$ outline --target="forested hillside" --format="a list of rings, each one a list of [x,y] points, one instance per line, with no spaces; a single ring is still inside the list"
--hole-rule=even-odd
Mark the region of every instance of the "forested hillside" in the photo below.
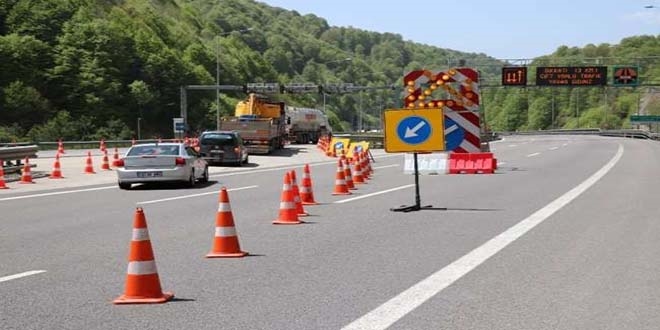
[[[488,86],[496,85],[502,63],[483,54],[471,54],[405,41],[400,35],[366,31],[348,27],[332,27],[322,18],[272,7],[252,0],[129,0],[97,1],[89,0],[5,0],[0,3],[0,141],[16,140],[53,141],[61,137],[67,140],[105,139],[128,139],[136,136],[138,118],[141,118],[142,137],[172,136],[172,117],[179,117],[181,85],[215,84],[217,63],[219,67],[220,84],[229,85],[263,82],[327,84],[343,82],[366,86],[400,85],[403,71],[420,68],[438,69],[458,65],[460,60],[479,69]],[[643,89],[587,88],[508,88],[484,87],[485,119],[493,130],[544,129],[554,127],[622,127],[629,113],[636,111]],[[604,64],[640,64],[645,81],[660,81],[660,35],[625,38],[619,45],[590,45],[581,49],[560,46],[554,54],[535,60],[530,65],[579,63],[601,59]],[[401,106],[400,91],[379,90],[359,93],[326,96],[326,108],[335,131],[351,131],[358,127],[358,117],[366,129],[379,128],[382,108]],[[195,91],[188,95],[188,118],[192,131],[215,127],[216,104],[214,91]],[[318,94],[290,95],[273,95],[293,105],[322,108],[323,98]],[[220,107],[223,115],[232,115],[235,103],[245,95],[234,92],[222,94]],[[652,103],[649,109],[660,112]]]

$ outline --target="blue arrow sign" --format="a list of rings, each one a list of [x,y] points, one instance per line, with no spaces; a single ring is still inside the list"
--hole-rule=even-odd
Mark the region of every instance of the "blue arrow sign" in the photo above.
[[[447,117],[445,117],[445,123],[444,121],[445,131],[445,148],[447,151],[451,151],[459,147],[463,141],[465,137],[465,133],[463,129],[454,121]]]
[[[411,116],[402,119],[399,123],[397,127],[397,134],[400,140],[408,144],[419,144],[424,142],[430,138],[431,134],[431,126],[429,122],[424,118],[416,116]]]

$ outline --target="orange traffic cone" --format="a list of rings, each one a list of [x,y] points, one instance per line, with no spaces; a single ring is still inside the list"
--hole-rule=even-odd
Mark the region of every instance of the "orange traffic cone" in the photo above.
[[[361,166],[358,153],[356,153],[354,159],[354,164],[355,162],[354,168],[353,175],[352,179],[355,184],[362,184],[366,183],[362,174],[362,166]]]
[[[61,138],[58,142],[58,146],[57,153],[59,154],[63,154],[65,153],[64,150],[63,144]]]
[[[283,188],[281,195],[280,208],[279,215],[278,219],[274,220],[272,224],[279,224],[292,225],[304,223],[299,220],[297,210],[294,199],[292,188],[292,184],[290,174],[289,172],[285,172]]]
[[[117,167],[119,166],[119,157],[118,148],[116,147],[115,146],[114,150],[112,166]]]
[[[360,154],[360,161],[362,170],[362,174],[365,180],[366,180],[370,179],[370,175],[369,171],[367,167],[367,160],[363,151]]]
[[[25,159],[25,163],[23,168],[21,178],[19,183],[22,184],[35,183],[32,179],[31,172],[31,168],[29,164],[29,159],[27,156]]]
[[[134,216],[133,231],[128,260],[128,267],[125,288],[125,293],[112,302],[116,304],[163,303],[175,296],[170,292],[162,292],[154,256],[150,240],[145,216],[143,212],[142,208],[138,207]]]
[[[343,167],[343,163],[341,159],[338,160],[338,165],[336,173],[335,184],[334,189],[332,195],[347,195],[352,194],[349,190],[345,180],[345,173]]]
[[[86,165],[84,171],[85,174],[95,174],[92,163],[91,153],[89,150],[88,153],[86,160]]]
[[[104,154],[102,160],[102,164],[101,169],[104,170],[111,170],[110,167],[107,151],[107,149],[103,150],[103,152]]]
[[[302,180],[302,184],[300,188],[300,195],[301,201],[303,205],[315,205],[320,204],[315,201],[312,188],[312,183],[309,165],[306,163],[303,172]]]
[[[364,151],[364,156],[366,160],[366,166],[369,173],[371,176],[374,172],[373,169],[371,165],[371,160],[367,151]]]
[[[355,190],[357,189],[354,184],[353,182],[352,175],[352,170],[351,172],[349,161],[345,157],[344,164],[344,171],[346,184],[349,190]]]
[[[9,189],[9,187],[7,187],[5,182],[4,175],[3,164],[4,164],[2,160],[0,158],[0,189]]]
[[[61,179],[63,178],[61,170],[60,162],[60,158],[59,154],[56,154],[55,160],[53,165],[53,169],[49,177],[51,179]]]
[[[103,139],[100,140],[100,145],[99,150],[102,151],[102,152],[107,150],[106,147],[105,140]]]
[[[294,201],[296,205],[296,210],[299,217],[302,216],[308,216],[309,214],[304,210],[302,202],[300,195],[300,191],[298,186],[297,183],[297,178],[295,170],[291,170],[290,172],[291,174],[292,188],[294,199]]]
[[[241,251],[237,234],[235,227],[228,195],[226,188],[222,186],[219,197],[219,206],[216,216],[214,240],[212,250],[205,256],[208,258],[218,258],[239,257],[243,257],[249,253]]]

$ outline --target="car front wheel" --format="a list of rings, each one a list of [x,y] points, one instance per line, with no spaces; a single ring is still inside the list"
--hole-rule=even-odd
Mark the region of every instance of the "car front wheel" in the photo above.
[[[131,188],[131,184],[130,183],[126,183],[120,182],[118,184],[119,188],[123,190],[127,190]]]

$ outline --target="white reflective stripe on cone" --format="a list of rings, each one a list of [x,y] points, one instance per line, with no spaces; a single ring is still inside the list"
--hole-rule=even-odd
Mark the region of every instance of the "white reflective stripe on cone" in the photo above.
[[[231,207],[229,203],[220,202],[218,207],[218,211],[221,212],[229,212],[231,211]]]
[[[215,237],[230,237],[237,236],[237,233],[235,227],[215,227]]]
[[[295,203],[293,202],[280,202],[280,209],[295,209],[296,207]]]
[[[336,180],[335,183],[335,185],[345,185],[346,183],[346,181],[344,180],[338,179],[340,180]]]
[[[288,184],[284,184],[283,186],[283,190],[286,191],[292,190],[292,185]]]
[[[303,186],[300,189],[300,193],[307,193],[311,192],[311,189],[309,187]]]
[[[127,275],[142,275],[157,274],[156,264],[154,260],[148,261],[133,261],[129,262],[128,266]]]
[[[148,229],[146,228],[134,228],[132,234],[132,240],[135,241],[144,241],[149,240],[149,236]]]

